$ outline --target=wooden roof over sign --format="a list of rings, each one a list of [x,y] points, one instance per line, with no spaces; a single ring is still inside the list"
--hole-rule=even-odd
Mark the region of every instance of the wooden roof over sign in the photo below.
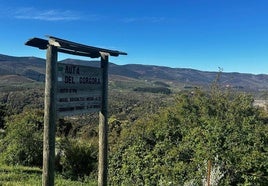
[[[70,54],[74,55],[83,56],[94,58],[97,58],[101,56],[101,53],[107,53],[111,56],[118,57],[116,56],[123,55],[127,55],[127,53],[115,50],[111,50],[102,48],[95,47],[81,44],[66,40],[62,39],[52,36],[46,36],[50,39],[48,40],[47,40],[39,38],[33,38],[28,40],[25,44],[25,45],[29,46],[36,47],[43,50],[47,49],[48,45],[52,45],[57,47],[59,52]]]

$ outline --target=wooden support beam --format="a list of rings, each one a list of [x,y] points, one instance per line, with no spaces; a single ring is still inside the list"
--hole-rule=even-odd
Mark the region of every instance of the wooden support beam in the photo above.
[[[108,55],[103,53],[101,55],[101,67],[103,71],[103,75],[102,102],[102,107],[100,112],[99,113],[99,149],[98,170],[98,185],[101,186],[107,186],[108,184]]]
[[[43,165],[42,186],[54,186],[54,175],[55,153],[55,140],[56,120],[57,116],[56,107],[56,98],[57,76],[57,48],[54,46],[48,45],[47,51],[46,70],[45,96],[44,120],[44,132],[43,155]]]

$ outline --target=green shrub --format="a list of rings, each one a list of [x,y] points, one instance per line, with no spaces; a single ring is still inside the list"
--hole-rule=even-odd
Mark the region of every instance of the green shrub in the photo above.
[[[32,111],[24,111],[23,113],[9,117],[7,120],[6,127],[5,136],[0,142],[0,147],[1,159],[6,163],[10,165],[15,165],[38,166],[42,166],[42,153],[43,139],[42,135],[43,123],[43,112],[38,110]]]
[[[251,96],[227,91],[221,91],[216,89],[209,93],[197,90],[187,94],[180,94],[175,98],[174,105],[160,112],[156,115],[138,120],[131,127],[122,129],[116,144],[111,149],[109,163],[109,177],[111,185],[205,185],[207,173],[208,161],[212,162],[211,175],[211,184],[216,185],[268,185],[268,125],[260,114],[260,110],[253,106],[253,100]]]
[[[97,148],[93,146],[89,143],[88,142],[76,139],[69,139],[65,138],[67,139],[63,139],[59,142],[60,144],[59,156],[60,156],[59,160],[59,164],[61,167],[63,176],[73,179],[73,180],[78,179],[82,179],[86,176],[88,176],[92,174],[94,174],[94,172],[97,168]]]
[[[134,88],[133,90],[139,92],[144,92],[157,93],[166,94],[168,95],[172,93],[170,89],[165,87],[136,87],[138,88]]]

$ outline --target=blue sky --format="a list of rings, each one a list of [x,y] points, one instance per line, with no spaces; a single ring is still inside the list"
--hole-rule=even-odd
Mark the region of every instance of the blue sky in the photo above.
[[[128,56],[121,56],[117,58],[110,57],[110,61],[120,65],[125,64],[141,64],[165,66],[180,68],[190,68],[207,71],[218,71],[219,67],[225,72],[238,72],[260,74],[268,74],[268,0],[126,0],[67,0],[63,1],[57,0],[27,0],[23,1],[13,0],[0,0],[0,19],[1,23],[0,30],[0,53],[15,56],[33,56],[45,58],[45,51],[25,46],[24,42],[33,37],[45,38],[45,35],[50,35],[84,44],[127,52]],[[60,53],[59,59],[67,57],[75,58],[75,56],[65,56]]]

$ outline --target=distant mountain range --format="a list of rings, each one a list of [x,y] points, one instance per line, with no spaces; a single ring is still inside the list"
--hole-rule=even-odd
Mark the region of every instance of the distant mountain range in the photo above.
[[[222,86],[254,91],[264,90],[268,90],[268,75],[261,74],[259,75],[240,73],[236,72],[232,73],[218,72],[210,72],[184,68],[171,68],[162,66],[144,65],[133,64],[123,65],[117,65],[113,63],[110,63],[109,70],[109,80],[112,82],[126,82],[130,87],[132,82],[136,84],[132,86],[145,85],[149,83],[154,86],[168,86],[182,88],[186,89],[197,86],[207,87],[213,83],[220,74],[219,81]],[[40,81],[44,81],[45,77],[45,59],[33,57],[17,57],[0,54],[0,83],[11,83]],[[60,62],[76,64],[99,66],[99,63],[95,61],[92,62],[72,59],[67,59]]]

